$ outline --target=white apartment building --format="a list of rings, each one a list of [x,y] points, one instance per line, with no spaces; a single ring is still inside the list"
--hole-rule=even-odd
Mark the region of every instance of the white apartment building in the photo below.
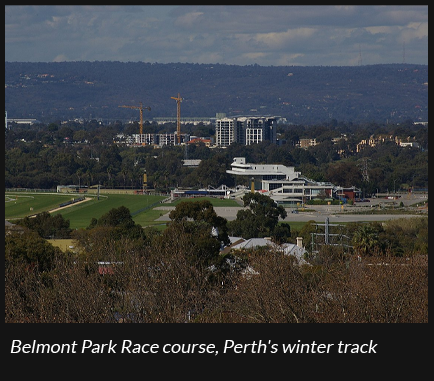
[[[177,136],[176,132],[174,133],[168,133],[154,134],[150,133],[142,134],[133,134],[132,136],[133,144],[142,145],[152,145],[160,147],[166,145],[177,145]],[[184,143],[190,140],[190,134],[181,134],[181,143]]]
[[[216,120],[216,142],[217,146],[226,147],[233,143],[237,141],[236,136],[236,118],[224,118]]]
[[[274,117],[254,116],[250,117],[244,116],[245,117],[222,118],[216,120],[216,144],[219,146],[226,147],[235,142],[246,145],[258,143],[267,140],[276,143],[277,141],[277,135],[276,131],[277,127],[277,121],[278,117]]]

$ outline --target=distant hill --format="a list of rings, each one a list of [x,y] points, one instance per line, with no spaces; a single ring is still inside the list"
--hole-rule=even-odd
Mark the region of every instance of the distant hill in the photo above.
[[[216,113],[224,113],[228,116],[239,115],[277,115],[287,119],[288,123],[313,124],[335,119],[341,121],[354,121],[397,122],[409,119],[416,121],[428,121],[428,65],[397,64],[344,67],[260,66],[256,65],[244,66],[217,64],[185,64],[181,63],[161,64],[155,63],[98,61],[92,62],[32,63],[16,62],[5,62],[5,108],[10,118],[35,118],[44,122],[74,118],[113,120],[139,119],[138,110],[117,107],[121,105],[150,106],[152,111],[144,111],[144,118],[176,116],[176,100],[170,99],[179,93],[183,99],[181,106],[181,117],[214,117]]]

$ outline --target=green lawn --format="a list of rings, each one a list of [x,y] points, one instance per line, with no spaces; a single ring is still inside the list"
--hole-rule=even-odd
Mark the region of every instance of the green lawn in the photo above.
[[[93,217],[97,219],[110,210],[121,206],[125,206],[129,209],[135,223],[139,224],[143,227],[150,226],[154,226],[158,229],[164,229],[165,224],[155,220],[169,211],[153,209],[160,205],[160,201],[165,200],[164,196],[126,194],[101,194],[98,201],[96,194],[78,195],[68,194],[9,192],[5,194],[5,219],[12,221],[28,216],[57,208],[62,203],[78,197],[86,197],[91,198],[91,200],[54,212],[53,215],[60,214],[66,219],[70,221],[70,226],[72,229],[81,228],[86,228],[90,223]],[[176,200],[172,203],[165,203],[166,206],[176,206],[180,201],[185,201],[189,202],[207,200],[211,202],[214,207],[233,207],[240,206],[235,200],[206,197],[198,198],[184,198]],[[290,222],[291,228],[295,230],[300,230],[305,223],[301,222]]]
[[[84,197],[90,197],[91,200],[54,212],[53,215],[60,214],[66,219],[70,221],[70,228],[86,228],[90,223],[93,217],[97,219],[110,210],[122,206],[127,207],[132,215],[135,222],[143,226],[154,224],[154,220],[160,216],[160,211],[153,211],[152,209],[144,210],[148,207],[165,199],[163,196],[124,194],[108,194],[100,195],[99,199],[94,195],[89,194]],[[59,204],[82,196],[82,195],[70,195],[38,193],[11,193],[5,193],[5,219],[12,221],[18,219],[28,216],[57,208]]]
[[[144,227],[149,226],[154,226],[159,229],[163,229],[165,224],[155,220],[168,211],[154,209],[166,197],[162,196],[127,194],[101,194],[98,201],[96,194],[88,194],[84,196],[92,199],[91,200],[54,212],[53,215],[60,214],[66,219],[70,221],[70,226],[72,229],[81,228],[86,228],[90,223],[93,218],[99,219],[104,214],[110,210],[121,206],[125,206],[129,209],[135,223],[139,224]],[[58,207],[62,203],[70,200],[74,198],[82,197],[84,195],[37,193],[9,192],[5,194],[5,219],[12,221],[27,216],[51,210]],[[176,200],[172,203],[165,203],[166,206],[175,206],[182,201],[190,202],[207,200],[211,202],[214,207],[233,207],[240,206],[235,200],[206,197],[198,198],[184,198]],[[305,224],[303,223],[290,223],[292,228],[298,230]]]
[[[88,226],[93,218],[99,219],[104,214],[110,210],[121,206],[125,206],[129,209],[134,221],[143,226],[148,226],[152,225],[163,226],[160,222],[154,222],[158,217],[169,212],[158,210],[154,210],[153,207],[161,205],[158,203],[166,198],[162,196],[128,194],[100,194],[99,201],[95,194],[78,195],[74,194],[40,193],[9,192],[5,194],[5,219],[12,221],[32,215],[57,208],[60,204],[75,198],[84,197],[91,198],[91,200],[53,212],[53,215],[60,214],[66,219],[70,221],[70,228],[84,228]],[[209,200],[215,206],[240,206],[233,200],[206,197],[200,198],[188,198],[176,200],[172,203],[164,204],[170,206],[174,206],[183,201],[192,202],[190,201]]]
[[[55,214],[62,214],[63,217],[70,220],[70,227],[74,229],[88,226],[93,218],[99,219],[104,214],[114,208],[118,208],[124,206],[129,209],[134,221],[143,226],[153,223],[153,220],[159,217],[159,214],[154,218],[152,209],[144,210],[148,207],[165,199],[163,196],[142,195],[120,194],[105,194],[107,195],[100,195],[99,201],[95,196],[91,200],[81,204],[52,213]]]
[[[7,192],[5,195],[5,219],[11,220],[24,218],[24,217],[39,213],[56,208],[60,204],[82,196],[67,194],[40,193],[16,192],[18,193]]]

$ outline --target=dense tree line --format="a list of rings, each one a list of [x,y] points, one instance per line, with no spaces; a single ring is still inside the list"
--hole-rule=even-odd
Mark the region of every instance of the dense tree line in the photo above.
[[[300,265],[290,256],[286,256],[271,247],[255,250],[249,249],[221,254],[220,247],[228,238],[224,219],[218,218],[209,203],[201,201],[190,203],[180,203],[171,216],[171,221],[163,232],[135,225],[127,209],[122,207],[112,210],[98,220],[92,220],[88,227],[74,233],[79,251],[62,253],[30,229],[5,231],[5,322],[93,322],[97,323],[110,322],[253,322],[260,323],[367,322],[412,323],[428,321],[428,227],[427,218],[416,218],[412,221],[390,221],[385,224],[356,224],[352,225],[354,248],[350,251],[343,247],[325,245],[314,255],[308,255],[308,265]],[[296,234],[309,234],[310,223],[305,230]]]
[[[109,188],[121,188],[140,189],[142,185],[142,176],[146,171],[149,187],[161,191],[167,191],[175,187],[217,187],[224,184],[230,187],[242,183],[243,179],[226,174],[233,157],[244,156],[248,162],[281,164],[293,166],[305,176],[317,181],[328,181],[340,186],[356,186],[368,194],[403,189],[428,187],[428,126],[415,125],[410,121],[398,125],[373,123],[365,124],[341,123],[334,120],[330,123],[310,126],[302,125],[279,125],[279,145],[266,142],[248,146],[233,144],[227,148],[209,148],[203,145],[167,146],[155,150],[152,146],[132,147],[113,143],[116,135],[138,130],[138,126],[117,122],[105,126],[93,121],[82,124],[71,122],[67,124],[53,123],[22,127],[17,125],[5,131],[5,188],[29,188],[52,189],[59,185],[74,184],[82,186],[100,185]],[[361,140],[381,134],[417,142],[421,148],[399,147],[392,141],[372,147],[367,147],[357,153],[356,147]],[[182,127],[187,132],[201,136],[209,136],[213,134],[212,126],[200,126],[187,125]],[[299,148],[296,144],[302,138],[316,138],[318,145],[305,149]],[[166,129],[174,131],[175,125],[163,126],[147,123],[144,128],[156,132]],[[203,160],[197,168],[186,168],[181,161],[186,158]],[[362,176],[362,161],[367,160],[369,180]]]

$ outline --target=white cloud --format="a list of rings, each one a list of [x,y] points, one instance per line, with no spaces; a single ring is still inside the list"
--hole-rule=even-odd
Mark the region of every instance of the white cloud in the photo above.
[[[125,61],[146,60],[150,62],[185,62],[242,64],[257,63],[261,65],[291,64],[312,65],[347,64],[354,61],[359,45],[363,50],[365,64],[400,62],[404,40],[413,63],[428,63],[428,6],[294,6],[260,5],[184,6],[5,6],[5,61],[46,61],[66,59],[73,60],[114,60]]]
[[[407,32],[408,32],[410,36],[408,37],[419,38],[428,38],[428,22],[412,22],[407,25],[406,33]]]
[[[60,62],[69,61],[68,57],[66,55],[62,54],[61,54],[57,56],[51,61],[54,62]]]
[[[185,28],[190,28],[194,27],[195,23],[197,23],[199,18],[205,13],[202,12],[191,12],[180,16],[176,19],[175,23],[177,26],[181,26]]]
[[[390,26],[373,26],[364,28],[366,30],[370,33],[374,35],[377,34],[385,34],[396,33],[396,27]]]
[[[285,46],[290,42],[296,40],[305,39],[311,37],[317,30],[314,28],[297,28],[295,29],[288,29],[287,31],[278,33],[260,33],[255,36],[255,40],[266,45],[268,47],[276,49],[277,48],[281,48]]]

